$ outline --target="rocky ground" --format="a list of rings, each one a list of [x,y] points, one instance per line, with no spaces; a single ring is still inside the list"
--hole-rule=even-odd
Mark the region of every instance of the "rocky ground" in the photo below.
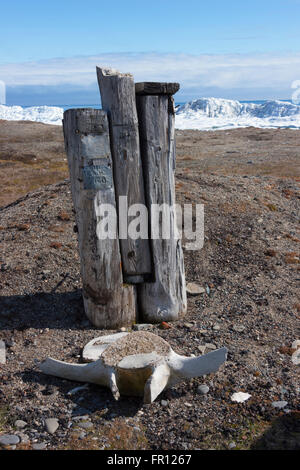
[[[184,249],[187,282],[195,282],[204,288],[204,293],[188,297],[188,314],[166,329],[154,324],[151,331],[166,339],[177,353],[194,356],[224,345],[229,349],[228,360],[218,373],[182,383],[162,393],[152,405],[143,405],[142,399],[123,397],[116,403],[109,390],[93,385],[71,392],[79,384],[44,375],[38,371],[37,362],[49,356],[72,362],[80,362],[82,347],[95,336],[114,332],[96,330],[85,317],[82,304],[77,239],[68,179],[42,187],[0,208],[0,236],[1,244],[0,267],[0,338],[5,344],[7,363],[0,365],[0,447],[15,449],[300,449],[299,368],[292,360],[293,342],[299,338],[300,301],[299,296],[299,184],[300,180],[299,159],[300,132],[293,130],[264,130],[249,128],[240,130],[211,132],[177,131],[177,203],[203,203],[205,208],[205,241],[203,249],[195,252]],[[5,176],[7,163],[15,162],[20,173],[25,164],[13,159],[17,148],[6,158],[5,153],[10,144],[10,136],[19,141],[18,152],[22,153],[22,133],[38,129],[39,141],[32,142],[32,150],[42,167],[43,155],[49,164],[49,134],[58,142],[54,158],[64,163],[61,128],[30,123],[0,123],[0,160]],[[251,397],[242,403],[232,402],[233,392],[247,392]],[[64,179],[64,168],[57,178]],[[2,180],[2,195],[6,186]],[[26,166],[24,175],[31,173]]]

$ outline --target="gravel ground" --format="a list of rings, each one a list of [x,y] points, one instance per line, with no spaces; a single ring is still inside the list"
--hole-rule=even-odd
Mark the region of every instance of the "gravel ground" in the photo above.
[[[44,375],[38,371],[37,362],[49,356],[72,362],[80,362],[82,349],[93,337],[117,331],[96,330],[85,317],[82,302],[78,252],[69,184],[67,180],[37,190],[0,209],[0,238],[1,242],[0,269],[0,339],[6,344],[6,364],[0,366],[0,446],[13,449],[201,449],[300,449],[299,367],[292,362],[292,342],[299,338],[299,240],[299,181],[295,149],[280,153],[279,144],[290,138],[290,131],[242,130],[237,131],[206,132],[188,131],[178,133],[177,202],[205,204],[205,241],[203,249],[197,252],[184,249],[187,282],[195,282],[206,289],[204,294],[188,297],[188,314],[165,329],[156,324],[150,331],[166,340],[177,353],[194,356],[225,345],[229,351],[228,360],[218,373],[181,383],[162,393],[153,404],[144,406],[140,398],[123,397],[116,403],[109,390],[94,385],[69,393],[81,384]],[[255,150],[264,166],[254,169],[241,149],[251,150],[253,162]],[[223,145],[222,152],[236,151],[221,165],[220,155],[213,152],[216,144]],[[252,396],[243,403],[232,402],[231,394],[242,391]],[[272,148],[272,140],[278,166],[274,169],[273,161],[268,158]],[[49,425],[48,418],[54,418],[59,427]],[[298,131],[292,131],[296,141],[300,138]],[[251,137],[248,146],[244,142],[248,133]],[[275,402],[287,402],[283,409]],[[292,163],[295,175],[290,175]],[[19,436],[10,441],[9,436]]]

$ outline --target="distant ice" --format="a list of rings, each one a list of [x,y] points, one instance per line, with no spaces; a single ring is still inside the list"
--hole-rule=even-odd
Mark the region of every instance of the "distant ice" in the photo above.
[[[238,101],[216,98],[201,98],[179,106],[176,111],[175,124],[176,129],[193,129],[206,130],[229,129],[252,126],[262,128],[300,128],[300,106],[286,101],[272,100],[263,102],[262,104],[252,103],[242,103]],[[41,122],[49,124],[61,125],[64,111],[63,107],[42,106],[28,107],[0,105],[0,119],[11,120],[27,120]]]
[[[187,103],[177,108],[176,113],[175,127],[178,129],[195,129],[206,130],[229,129],[252,126],[262,128],[276,128],[281,127],[296,128],[300,128],[300,106],[292,103],[277,100],[271,101],[267,101],[261,104],[251,103],[242,103],[238,101],[215,98],[202,98]]]
[[[46,106],[39,106],[24,108],[20,106],[14,106],[0,105],[0,119],[17,121],[20,120],[26,120],[40,122],[47,124],[62,125],[63,112],[64,112],[63,108],[58,107]]]

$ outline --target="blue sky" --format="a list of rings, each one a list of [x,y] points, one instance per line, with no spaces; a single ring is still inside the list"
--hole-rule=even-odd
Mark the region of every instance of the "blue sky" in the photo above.
[[[55,104],[94,103],[99,100],[95,70],[96,65],[112,66],[126,72],[132,72],[137,80],[180,81],[181,89],[177,96],[178,101],[205,96],[215,96],[240,99],[289,98],[291,94],[291,82],[300,78],[300,30],[299,26],[300,4],[299,0],[224,1],[164,0],[147,2],[132,0],[111,2],[98,0],[47,0],[43,2],[34,0],[13,0],[0,3],[0,79],[7,83],[7,104]]]

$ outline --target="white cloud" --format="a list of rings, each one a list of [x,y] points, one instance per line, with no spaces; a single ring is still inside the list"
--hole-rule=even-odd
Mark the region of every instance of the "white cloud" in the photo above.
[[[62,58],[33,62],[4,64],[0,65],[0,79],[6,82],[7,86],[59,86],[68,84],[83,87],[89,87],[95,84],[96,80],[95,65],[116,68],[124,72],[132,72],[136,81],[177,81],[181,83],[181,91],[187,90],[217,88],[224,91],[232,89],[265,89],[288,90],[294,80],[300,79],[300,53],[272,54],[231,54],[223,55],[203,54],[199,55],[177,54],[162,54],[153,52],[153,53],[111,53],[82,57]]]

